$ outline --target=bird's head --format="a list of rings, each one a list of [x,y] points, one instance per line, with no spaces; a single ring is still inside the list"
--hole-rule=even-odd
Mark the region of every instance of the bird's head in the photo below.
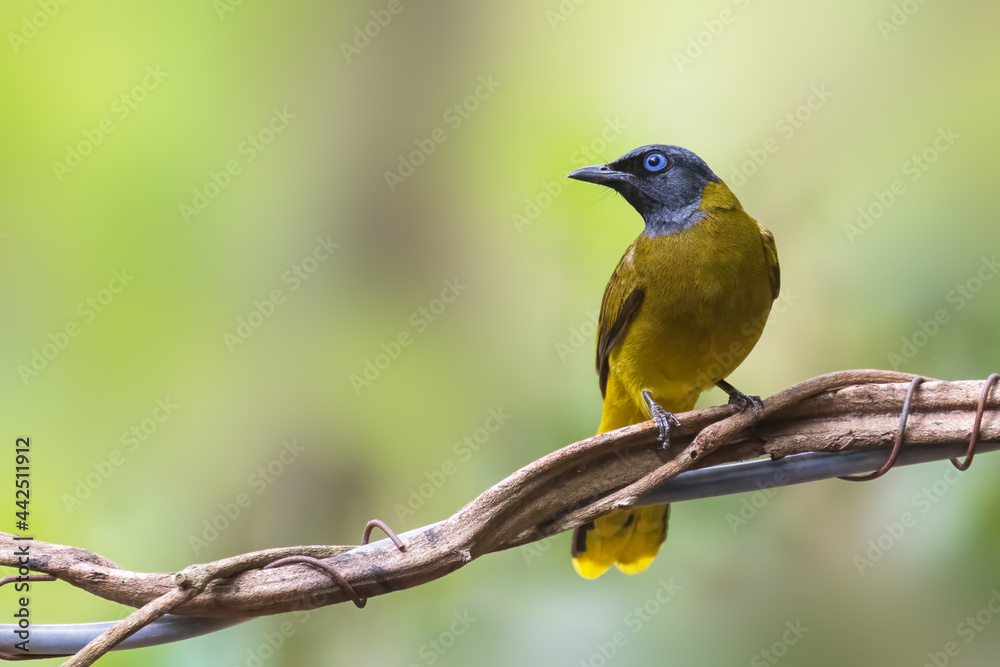
[[[646,233],[651,236],[679,232],[698,222],[705,214],[700,210],[704,188],[707,184],[721,181],[702,159],[689,150],[677,146],[653,144],[635,149],[609,164],[584,167],[568,174],[569,178],[607,186],[618,192],[640,213],[646,224]]]

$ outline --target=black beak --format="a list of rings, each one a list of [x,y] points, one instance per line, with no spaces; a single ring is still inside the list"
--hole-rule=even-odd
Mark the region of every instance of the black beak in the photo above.
[[[614,187],[614,185],[625,180],[625,173],[617,171],[606,165],[595,165],[581,168],[571,172],[566,177],[586,182]]]

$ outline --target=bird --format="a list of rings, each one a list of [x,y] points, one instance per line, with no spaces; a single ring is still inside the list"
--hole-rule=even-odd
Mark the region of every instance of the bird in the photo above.
[[[690,411],[701,393],[717,385],[729,395],[729,402],[759,414],[760,397],[746,395],[725,381],[756,345],[780,288],[780,268],[773,233],[748,215],[729,187],[694,152],[675,145],[650,144],[632,150],[611,163],[580,168],[568,174],[569,178],[608,187],[620,194],[643,218],[644,228],[619,261],[605,289],[600,312],[596,346],[596,364],[603,404],[598,434],[653,419],[658,425],[660,446],[666,449],[672,428],[680,425],[673,413]],[[571,553],[575,571],[586,579],[598,578],[613,565],[626,574],[638,574],[651,565],[666,537],[670,506],[660,505],[614,511],[574,529]]]

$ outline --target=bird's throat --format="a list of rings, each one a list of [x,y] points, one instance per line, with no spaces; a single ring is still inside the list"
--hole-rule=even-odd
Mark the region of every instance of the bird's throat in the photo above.
[[[649,238],[656,238],[660,236],[675,234],[688,229],[702,220],[708,213],[697,204],[693,204],[682,209],[666,210],[661,210],[649,215],[645,219],[645,226],[643,234]]]

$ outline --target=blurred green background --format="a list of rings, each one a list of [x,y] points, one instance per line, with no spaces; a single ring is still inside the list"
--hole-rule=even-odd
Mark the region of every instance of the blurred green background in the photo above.
[[[995,213],[1000,5],[977,2],[658,2],[288,3],[11,0],[0,11],[6,45],[0,48],[0,239],[3,437],[32,436],[32,533],[40,539],[89,548],[133,570],[160,572],[267,546],[356,542],[367,518],[380,517],[402,531],[444,518],[516,468],[595,431],[601,404],[593,362],[593,317],[609,274],[641,225],[620,197],[563,178],[566,172],[653,142],[680,144],[700,154],[777,237],[785,295],[755,351],[731,379],[739,387],[765,396],[815,374],[846,368],[892,367],[946,379],[982,378],[999,369],[1000,279],[991,281],[1000,235]],[[262,618],[207,638],[107,657],[106,665],[263,664],[507,665],[722,664],[913,664],[993,665],[1000,646],[1000,623],[965,626],[1000,588],[996,554],[1000,524],[999,457],[985,456],[954,484],[946,463],[898,470],[874,484],[821,483],[778,491],[744,525],[731,522],[751,496],[678,504],[661,558],[642,576],[581,581],[569,566],[569,535],[483,559],[438,582],[371,601],[363,612],[345,604],[310,615]],[[34,589],[36,623],[116,619],[129,611],[57,583]],[[216,536],[204,528],[241,494],[252,502]],[[861,574],[856,561],[879,539],[891,547]],[[884,537],[906,511],[917,519],[899,540]],[[495,433],[481,432],[492,410],[510,415]],[[947,321],[928,336],[920,326],[943,308]],[[679,588],[667,604],[648,602],[670,581]],[[13,590],[3,590],[0,605],[13,609]],[[710,392],[701,403],[724,403],[722,392]],[[456,474],[435,475],[450,460]]]

